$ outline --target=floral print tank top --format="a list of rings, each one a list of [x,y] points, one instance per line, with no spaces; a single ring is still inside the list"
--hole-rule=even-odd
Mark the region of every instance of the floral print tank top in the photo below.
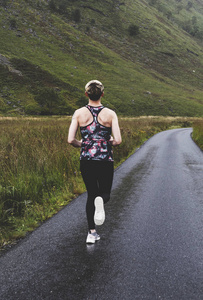
[[[80,127],[80,130],[82,138],[82,144],[81,149],[80,160],[96,160],[113,161],[113,153],[111,144],[109,141],[111,137],[111,127],[106,127],[102,125],[98,122],[98,116],[101,111],[104,107],[104,106],[95,107],[88,105],[85,106],[88,108],[91,113],[93,117],[93,121],[88,125],[83,127]]]

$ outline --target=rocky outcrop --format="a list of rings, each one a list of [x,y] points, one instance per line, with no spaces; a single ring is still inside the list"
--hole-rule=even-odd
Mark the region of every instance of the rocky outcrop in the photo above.
[[[3,65],[7,66],[11,66],[11,64],[9,60],[4,56],[0,54],[0,64]]]
[[[0,55],[0,64],[8,68],[8,70],[12,73],[14,73],[18,75],[18,76],[22,76],[22,73],[18,70],[17,70],[14,68],[13,67],[8,58],[7,58],[1,54]]]

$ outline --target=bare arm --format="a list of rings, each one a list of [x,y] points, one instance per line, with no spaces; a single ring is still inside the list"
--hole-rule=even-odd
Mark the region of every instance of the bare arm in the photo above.
[[[79,125],[77,117],[77,112],[75,112],[72,118],[71,124],[69,128],[68,140],[67,140],[69,144],[70,144],[75,147],[81,147],[82,142],[78,140],[75,138],[77,131]]]
[[[116,113],[113,113],[112,124],[112,131],[113,137],[110,141],[112,145],[112,146],[116,146],[120,144],[121,144],[122,140],[119,126],[118,119]]]

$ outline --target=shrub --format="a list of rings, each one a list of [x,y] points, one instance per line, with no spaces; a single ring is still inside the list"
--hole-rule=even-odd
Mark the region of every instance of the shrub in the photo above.
[[[184,30],[189,33],[189,34],[193,36],[197,36],[198,38],[199,28],[198,26],[195,22],[194,24],[192,19],[191,21],[189,20],[187,21],[185,21],[182,27],[183,29]]]
[[[56,1],[52,0],[49,2],[49,7],[51,10],[56,11],[56,7],[55,2]]]
[[[15,19],[13,18],[11,19],[10,20],[10,28],[12,29],[16,29],[17,27],[17,23]]]
[[[35,98],[35,100],[39,105],[41,107],[41,111],[40,114],[45,115],[64,114],[65,102],[57,92],[52,88],[43,88],[39,89],[38,93]]]
[[[129,34],[131,35],[129,36],[135,36],[139,34],[139,26],[135,25],[136,24],[132,24],[130,26],[129,24],[128,30]]]
[[[186,9],[189,10],[193,7],[193,3],[190,1],[188,1]]]
[[[77,23],[79,23],[81,20],[81,14],[79,9],[75,9],[72,14],[73,20]]]
[[[153,6],[157,4],[157,0],[150,0],[149,3],[149,5]]]
[[[1,2],[0,0],[0,5],[4,6],[2,7],[7,7],[7,4],[9,4],[9,0],[2,0]]]
[[[63,2],[59,3],[59,5],[58,9],[59,13],[64,14],[66,13],[66,2],[65,1],[61,1]]]

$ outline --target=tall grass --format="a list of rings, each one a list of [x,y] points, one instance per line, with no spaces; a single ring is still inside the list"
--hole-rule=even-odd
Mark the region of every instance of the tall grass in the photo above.
[[[59,120],[51,119],[28,119],[24,120],[18,119],[3,119],[0,123],[1,128],[0,153],[0,221],[1,231],[0,238],[11,235],[6,232],[9,227],[9,232],[23,230],[25,226],[25,231],[32,229],[36,222],[44,220],[52,214],[76,195],[82,192],[85,189],[81,185],[79,174],[79,152],[68,146],[66,142],[69,120]],[[23,224],[20,229],[19,222]]]
[[[195,122],[194,121],[193,128],[193,138],[194,140],[203,151],[203,120],[199,120]]]
[[[79,160],[80,150],[72,147],[66,143],[70,117],[64,117],[59,118],[53,117],[47,117],[45,118],[0,118],[0,132],[1,132],[0,145],[0,245],[6,244],[11,239],[19,237],[36,227],[38,223],[51,216],[72,199],[86,190],[82,180],[79,169]],[[148,138],[157,132],[164,130],[172,126],[186,126],[191,125],[183,118],[170,118],[142,117],[144,118],[119,119],[123,141],[119,147],[114,148],[115,167],[119,165],[125,159]]]

